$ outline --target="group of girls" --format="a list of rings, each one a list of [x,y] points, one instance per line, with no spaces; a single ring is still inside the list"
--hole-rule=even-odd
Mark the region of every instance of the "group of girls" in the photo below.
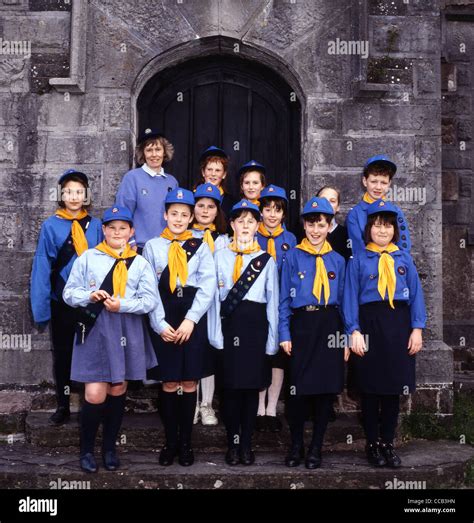
[[[365,166],[362,181],[368,192],[349,214],[355,238],[363,237],[365,247],[351,254],[352,231],[335,222],[340,200],[340,191],[327,186],[305,204],[301,216],[305,237],[299,242],[284,226],[289,204],[284,188],[266,184],[264,165],[252,160],[239,168],[241,200],[236,202],[225,188],[229,159],[222,149],[211,145],[200,157],[200,183],[191,191],[181,187],[161,166],[173,156],[173,145],[159,133],[147,129],[138,142],[137,161],[143,165],[124,175],[114,206],[104,212],[102,223],[87,214],[88,178],[76,170],[67,171],[60,177],[61,194],[60,209],[43,224],[33,265],[30,294],[34,319],[41,328],[51,321],[58,408],[50,420],[57,425],[69,419],[69,380],[85,383],[85,395],[80,418],[80,466],[87,473],[99,469],[93,452],[98,426],[103,423],[102,461],[108,471],[121,467],[115,444],[122,423],[128,381],[152,378],[162,383],[159,405],[166,441],[159,455],[159,464],[190,466],[194,461],[192,442],[193,422],[218,423],[212,405],[216,380],[220,390],[220,414],[227,432],[227,465],[251,465],[256,459],[251,445],[254,429],[281,430],[275,409],[287,374],[287,415],[292,442],[284,463],[293,468],[303,461],[309,470],[321,466],[321,451],[335,396],[344,388],[344,360],[348,361],[351,346],[355,380],[360,392],[369,463],[378,466],[400,467],[401,461],[392,447],[399,410],[399,394],[415,391],[415,353],[421,349],[425,315],[421,285],[406,243],[408,232],[402,212],[384,198],[397,167],[385,156],[372,157]],[[305,452],[304,427],[308,404],[313,409],[313,436]],[[329,340],[343,338],[344,331],[351,341],[334,346]],[[198,400],[199,382],[203,401]]]

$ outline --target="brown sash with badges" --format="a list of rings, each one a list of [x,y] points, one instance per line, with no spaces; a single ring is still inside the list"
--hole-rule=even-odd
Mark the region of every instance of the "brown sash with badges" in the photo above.
[[[104,300],[97,302],[91,303],[86,307],[78,307],[77,311],[76,340],[76,344],[83,344],[95,323],[98,317],[105,307],[103,302]],[[109,295],[113,295],[113,273],[116,266],[122,259],[117,259],[104,279],[99,290],[105,290]],[[124,260],[128,271],[136,257],[137,256],[133,256]]]
[[[72,239],[72,226],[71,230],[65,241],[59,250],[55,261],[52,267],[50,278],[51,286],[59,301],[63,301],[62,294],[66,283],[60,275],[61,270],[67,265],[76,253]],[[78,221],[85,234],[89,226],[92,216],[88,215]]]
[[[253,258],[247,266],[228,294],[225,300],[221,304],[221,318],[229,317],[243,299],[253,285],[271,257],[271,255],[265,252],[254,259]]]

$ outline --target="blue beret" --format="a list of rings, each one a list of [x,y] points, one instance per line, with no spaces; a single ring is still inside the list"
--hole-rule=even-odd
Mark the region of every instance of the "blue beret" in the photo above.
[[[245,199],[243,199],[240,201],[232,207],[231,213],[231,217],[241,210],[251,211],[254,214],[258,221],[261,221],[261,214],[259,209],[258,206]]]
[[[246,163],[241,166],[238,172],[239,175],[246,171],[253,170],[259,171],[265,174],[266,170],[264,166],[260,163],[254,160],[250,160],[250,161]]]
[[[201,154],[199,161],[200,162],[211,156],[219,156],[224,158],[228,158],[228,156],[223,149],[220,148],[216,146],[213,145],[209,147]]]
[[[88,178],[85,174],[74,169],[67,169],[60,177],[58,183],[60,185],[72,176],[76,176],[80,178],[87,186],[88,184]]]
[[[189,205],[194,207],[195,203],[194,196],[192,192],[186,189],[179,187],[167,193],[165,200],[165,204],[169,204],[178,203]]]
[[[222,197],[218,188],[218,187],[210,183],[206,183],[199,185],[196,189],[194,193],[194,199],[196,200],[199,198],[210,198],[216,200],[220,205]]]
[[[380,163],[385,164],[387,168],[395,174],[397,168],[396,164],[389,159],[386,155],[376,155],[368,159],[364,166],[364,171],[365,173],[369,166],[375,163]]]
[[[301,216],[304,216],[310,214],[321,213],[330,215],[334,217],[334,210],[329,201],[325,198],[313,197],[305,204]]]
[[[127,207],[121,206],[113,206],[104,211],[102,219],[102,223],[105,224],[112,221],[116,220],[120,220],[128,222],[133,225],[133,217],[131,211]]]
[[[267,186],[261,191],[259,199],[268,198],[270,197],[275,198],[279,198],[283,199],[288,202],[288,198],[287,198],[285,189],[281,187],[271,184]]]
[[[165,138],[164,134],[158,131],[153,129],[147,128],[140,135],[138,140],[138,144],[142,144],[144,142],[149,139],[158,138]]]
[[[367,214],[368,216],[379,213],[389,213],[398,214],[398,209],[390,202],[385,200],[379,199],[369,205],[367,209]]]

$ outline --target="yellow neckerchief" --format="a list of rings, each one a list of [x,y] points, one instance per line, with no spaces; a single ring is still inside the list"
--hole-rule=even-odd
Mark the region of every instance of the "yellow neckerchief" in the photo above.
[[[233,275],[233,283],[235,283],[240,277],[242,271],[243,261],[243,255],[257,252],[261,249],[257,241],[254,240],[250,248],[244,250],[240,250],[237,245],[237,241],[235,235],[233,241],[229,245],[230,250],[237,254],[234,264]]]
[[[224,194],[224,191],[222,187],[221,186],[217,186],[221,196],[225,195]]]
[[[249,200],[251,199],[247,200],[250,201],[250,202],[258,207],[260,206],[260,202],[259,199],[255,199]]]
[[[272,234],[266,228],[263,222],[261,222],[258,229],[258,233],[267,238],[268,238],[267,247],[267,251],[276,261],[276,251],[274,238],[280,236],[284,231],[284,230],[280,223],[277,227]]]
[[[396,275],[394,267],[394,258],[389,254],[399,250],[399,249],[395,244],[391,243],[387,246],[383,248],[372,242],[371,242],[366,245],[366,250],[380,254],[378,265],[378,291],[383,300],[385,300],[385,295],[387,290],[390,306],[394,308],[393,302],[396,286]]]
[[[193,238],[192,232],[188,229],[179,235],[174,235],[167,226],[163,231],[160,236],[172,242],[168,252],[168,263],[170,275],[170,289],[172,293],[175,291],[177,279],[179,277],[181,285],[184,287],[186,283],[188,275],[187,256],[185,251],[179,243],[179,241],[185,241]]]
[[[333,250],[327,239],[323,244],[320,250],[318,252],[306,237],[304,238],[301,243],[297,245],[297,248],[312,255],[316,255],[316,272],[313,284],[313,294],[317,299],[320,304],[321,300],[321,290],[324,285],[324,295],[325,303],[327,306],[330,295],[330,287],[326,268],[324,262],[323,256]]]
[[[66,209],[58,209],[55,214],[57,216],[64,219],[73,221],[71,228],[73,244],[77,255],[79,256],[88,249],[88,243],[83,229],[80,224],[78,220],[80,220],[88,215],[87,211],[83,209],[79,212],[77,216],[73,217]]]
[[[97,245],[95,248],[100,251],[112,257],[121,261],[115,266],[113,274],[113,293],[114,297],[117,296],[125,297],[126,287],[128,276],[128,270],[124,260],[135,257],[138,254],[127,243],[121,255],[119,255],[104,241]]]
[[[369,194],[370,193],[366,192],[365,193],[362,199],[363,199],[363,201],[370,204],[378,200],[372,198]],[[382,196],[382,198],[380,199],[385,200],[386,198],[386,196]]]
[[[211,233],[216,231],[216,227],[215,224],[212,224],[205,226],[198,223],[194,223],[196,224],[193,224],[193,229],[195,230],[206,231],[204,232],[203,241],[205,242],[209,245],[211,252],[214,253],[215,249],[214,241],[213,237]]]

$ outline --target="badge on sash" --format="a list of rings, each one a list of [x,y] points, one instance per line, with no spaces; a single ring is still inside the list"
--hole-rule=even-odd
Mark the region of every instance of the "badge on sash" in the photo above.
[[[405,267],[401,266],[399,267],[398,267],[397,271],[400,275],[404,275],[406,272],[406,271]]]
[[[328,279],[333,280],[337,277],[336,276],[335,272],[331,271],[329,271],[328,274]]]

